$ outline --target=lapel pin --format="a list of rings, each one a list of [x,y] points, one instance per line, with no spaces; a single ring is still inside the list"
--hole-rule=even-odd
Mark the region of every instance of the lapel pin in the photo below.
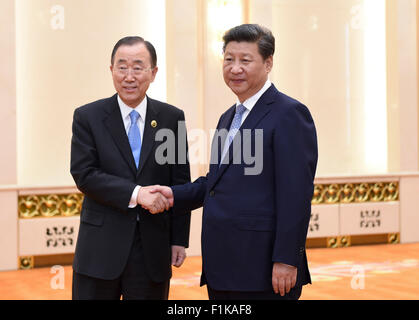
[[[157,121],[156,120],[152,120],[151,122],[151,126],[154,128],[157,127]]]

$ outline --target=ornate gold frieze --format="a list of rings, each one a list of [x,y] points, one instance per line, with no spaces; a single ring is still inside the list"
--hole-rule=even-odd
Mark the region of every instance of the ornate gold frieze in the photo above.
[[[349,203],[374,202],[378,202],[397,201],[399,197],[399,186],[398,182],[378,182],[376,183],[359,183],[337,184],[315,184],[314,191],[312,200],[312,204],[326,204]]]
[[[41,195],[35,195],[19,196],[18,207],[19,218],[55,217],[66,217],[78,215],[80,214],[83,198],[82,194],[75,193],[73,194],[63,194]]]
[[[344,235],[328,237],[311,238],[307,238],[306,245],[307,248],[338,248],[356,246],[360,245],[383,244],[396,244],[400,243],[400,233],[385,233],[381,234],[377,234],[355,235]]]
[[[378,202],[397,201],[399,197],[399,186],[398,182],[379,182],[377,183],[320,184],[315,184],[312,200],[312,204],[328,204],[349,203],[372,202]],[[83,199],[83,195],[78,193],[71,194],[30,195],[19,197],[18,209],[20,218],[51,217],[63,217],[72,216],[80,214]]]

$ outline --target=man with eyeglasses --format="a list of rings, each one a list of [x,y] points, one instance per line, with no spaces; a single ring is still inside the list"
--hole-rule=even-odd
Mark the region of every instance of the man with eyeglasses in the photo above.
[[[80,225],[73,266],[73,299],[134,299],[168,299],[171,264],[177,267],[181,266],[186,256],[185,249],[189,242],[190,211],[184,210],[172,215],[171,200],[158,193],[152,194],[147,186],[157,184],[172,185],[190,182],[190,170],[188,162],[159,165],[154,153],[162,142],[156,141],[155,136],[159,129],[167,129],[173,132],[186,131],[183,111],[171,105],[149,98],[146,94],[158,71],[156,52],[152,44],[140,37],[125,37],[117,42],[112,52],[110,69],[117,94],[109,98],[96,101],[76,109],[74,113],[71,152],[71,173],[78,188],[85,195],[80,218]]]

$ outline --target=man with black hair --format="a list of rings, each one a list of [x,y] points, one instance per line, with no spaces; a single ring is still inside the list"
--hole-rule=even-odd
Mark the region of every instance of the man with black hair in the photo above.
[[[220,135],[215,135],[212,148],[212,159],[208,175],[191,183],[170,187],[156,186],[153,191],[159,191],[167,197],[174,197],[174,208],[192,210],[203,205],[202,236],[202,254],[203,264],[201,285],[207,284],[209,299],[299,299],[303,285],[311,282],[305,248],[308,225],[310,219],[313,184],[317,162],[317,142],[315,126],[309,111],[303,104],[278,91],[268,78],[273,66],[273,57],[275,49],[275,38],[268,29],[254,24],[244,24],[231,29],[224,36],[224,51],[223,74],[226,85],[236,94],[238,101],[222,115],[216,130],[228,132],[221,147],[217,142]],[[255,154],[256,150],[260,150],[256,157],[260,161],[259,170],[252,171],[246,159],[246,148]]]

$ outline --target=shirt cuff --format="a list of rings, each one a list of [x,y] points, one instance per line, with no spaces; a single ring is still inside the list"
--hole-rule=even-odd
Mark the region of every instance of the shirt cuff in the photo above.
[[[137,201],[138,193],[141,187],[137,185],[134,189],[131,197],[131,200],[130,200],[128,208],[135,208],[137,205]]]

